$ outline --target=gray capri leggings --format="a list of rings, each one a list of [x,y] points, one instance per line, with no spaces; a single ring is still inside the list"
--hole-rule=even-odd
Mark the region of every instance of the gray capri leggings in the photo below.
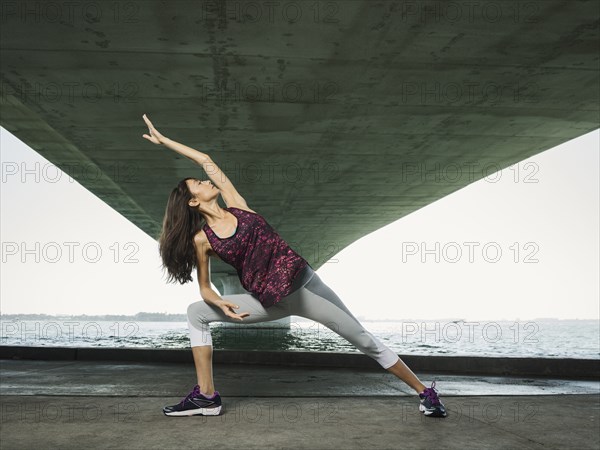
[[[249,292],[242,294],[228,294],[223,298],[241,307],[235,312],[246,312],[250,314],[241,321],[226,316],[220,308],[207,303],[202,300],[190,304],[187,311],[187,317],[191,347],[212,345],[212,339],[208,323],[215,321],[220,321],[247,324],[276,320],[291,315],[301,316],[324,325],[344,338],[365,354],[376,360],[385,369],[391,367],[399,360],[399,356],[364,328],[343,303],[333,290],[327,286],[309,265],[308,270],[300,286],[294,287],[294,291],[269,308],[264,308],[258,299]]]

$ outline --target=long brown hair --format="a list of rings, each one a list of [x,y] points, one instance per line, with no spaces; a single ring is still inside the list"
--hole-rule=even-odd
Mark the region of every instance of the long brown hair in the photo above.
[[[201,228],[205,222],[204,216],[188,205],[189,200],[193,198],[186,183],[187,180],[196,178],[188,177],[180,181],[176,187],[172,190],[167,203],[161,231],[159,238],[159,250],[162,260],[162,268],[168,271],[167,283],[178,281],[182,285],[192,280],[191,272],[197,265],[195,250],[193,243],[193,237]]]

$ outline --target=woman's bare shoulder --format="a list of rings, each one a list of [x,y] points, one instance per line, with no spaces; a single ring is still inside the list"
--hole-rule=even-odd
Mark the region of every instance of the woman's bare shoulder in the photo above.
[[[195,248],[197,253],[201,250],[209,256],[217,256],[216,252],[213,250],[209,240],[204,230],[200,229],[194,236],[194,242]]]
[[[194,236],[193,240],[196,245],[203,244],[209,242],[207,237],[206,234],[203,229],[199,229],[194,235]]]

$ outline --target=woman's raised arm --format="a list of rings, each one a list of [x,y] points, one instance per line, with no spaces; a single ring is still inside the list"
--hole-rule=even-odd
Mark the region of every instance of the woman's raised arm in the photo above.
[[[238,192],[231,181],[212,160],[209,155],[172,140],[159,133],[144,113],[143,118],[147,125],[150,134],[143,134],[144,138],[157,145],[163,145],[190,159],[202,167],[207,174],[220,191],[227,204],[239,204],[246,205],[245,201]]]
[[[190,159],[199,164],[210,161],[210,157],[206,154],[177,142],[166,137],[159,133],[144,113],[143,118],[147,125],[150,134],[144,134],[143,137],[153,143],[159,145],[163,145]]]

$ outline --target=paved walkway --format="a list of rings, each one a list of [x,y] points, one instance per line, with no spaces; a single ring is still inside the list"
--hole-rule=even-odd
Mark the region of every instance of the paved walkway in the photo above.
[[[599,382],[497,377],[436,376],[437,386],[449,413],[446,419],[425,418],[418,410],[418,399],[410,389],[387,372],[362,369],[322,369],[228,364],[214,365],[215,383],[224,400],[222,416],[173,418],[162,415],[161,406],[178,402],[196,384],[192,365],[130,362],[1,360],[1,448],[107,448],[122,449],[223,448],[266,449],[270,448],[343,449],[365,448],[372,449],[520,449],[563,448],[598,449],[600,440],[600,386]],[[416,373],[427,385],[433,378],[430,374]]]

